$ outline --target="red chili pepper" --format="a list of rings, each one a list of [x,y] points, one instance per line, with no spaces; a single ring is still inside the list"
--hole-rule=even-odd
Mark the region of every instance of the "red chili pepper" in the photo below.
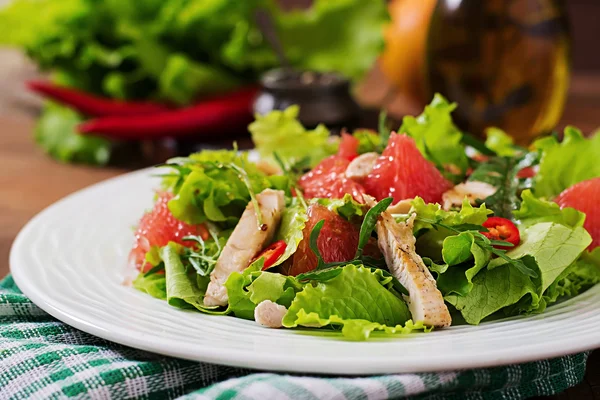
[[[78,131],[83,134],[98,134],[109,138],[130,140],[145,139],[155,139],[165,137],[179,137],[192,134],[222,132],[227,129],[234,129],[245,125],[252,121],[251,105],[257,90],[253,87],[243,89],[220,97],[206,100],[186,108],[142,116],[116,117],[107,117],[91,120],[78,125]]]
[[[522,169],[517,173],[517,177],[521,179],[529,178],[533,178],[536,174],[536,171],[534,167],[526,167]]]
[[[257,256],[256,256],[254,260],[257,260],[264,257],[264,264],[262,270],[265,270],[271,267],[284,253],[287,246],[286,242],[282,240],[273,243],[265,249]]]
[[[30,90],[43,95],[75,109],[86,115],[97,116],[125,116],[151,114],[168,110],[170,109],[164,105],[148,102],[128,102],[99,97],[71,88],[56,85],[50,82],[44,81],[31,81],[27,83]]]
[[[489,217],[482,225],[489,230],[486,232],[482,232],[482,234],[491,240],[498,240],[505,241],[514,245],[514,246],[518,246],[520,242],[520,234],[518,228],[510,220],[499,217]],[[513,247],[494,245],[495,248],[504,249],[509,249]]]

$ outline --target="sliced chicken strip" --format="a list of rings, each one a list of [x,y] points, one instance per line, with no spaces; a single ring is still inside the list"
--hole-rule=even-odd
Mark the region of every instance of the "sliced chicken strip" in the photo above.
[[[283,326],[282,323],[283,318],[288,311],[286,307],[273,302],[269,300],[265,300],[258,304],[254,311],[255,321],[260,325],[271,328],[280,328]]]
[[[465,197],[468,199],[471,204],[475,204],[476,199],[484,200],[486,198],[494,194],[497,189],[488,183],[475,181],[467,181],[467,182],[459,184],[447,191],[442,195],[443,205],[443,209],[448,210],[455,206],[460,207]]]
[[[414,321],[423,321],[427,326],[444,327],[451,325],[451,317],[442,295],[436,286],[436,282],[428,268],[424,264],[420,256],[416,253],[415,244],[416,240],[413,234],[414,214],[410,217],[406,223],[397,223],[389,212],[385,211],[380,216],[376,226],[379,247],[384,255],[386,262],[391,272],[403,285],[409,291],[409,296],[405,296]],[[377,203],[372,197],[365,200],[370,207]]]
[[[375,152],[369,152],[361,155],[352,160],[348,165],[346,169],[345,174],[348,178],[356,181],[360,181],[367,177],[374,167],[380,155]]]
[[[221,254],[210,276],[210,280],[204,300],[205,306],[226,306],[229,299],[224,285],[231,273],[235,271],[241,272],[248,267],[251,261],[272,239],[279,224],[285,204],[283,191],[267,189],[256,195],[263,222],[263,230],[259,229],[256,213],[251,201],[247,206],[223,249]]]

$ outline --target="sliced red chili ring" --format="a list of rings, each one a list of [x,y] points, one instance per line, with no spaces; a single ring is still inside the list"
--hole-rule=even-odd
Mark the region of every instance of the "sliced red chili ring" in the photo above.
[[[495,240],[504,241],[512,244],[515,246],[519,245],[520,241],[520,234],[518,229],[514,223],[507,219],[499,217],[489,217],[482,225],[489,230],[486,232],[482,232],[482,234],[491,240]],[[509,249],[513,247],[506,246],[494,245],[495,248],[504,249]]]
[[[264,265],[262,269],[265,270],[271,267],[284,253],[287,246],[286,242],[282,240],[273,243],[263,250],[259,255],[255,257],[255,261],[261,258],[264,258]]]

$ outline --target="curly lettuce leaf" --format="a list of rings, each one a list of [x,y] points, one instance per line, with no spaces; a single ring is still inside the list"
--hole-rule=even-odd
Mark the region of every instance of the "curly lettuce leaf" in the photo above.
[[[584,252],[581,257],[564,271],[547,290],[544,294],[544,299],[548,304],[554,302],[563,297],[571,297],[581,293],[588,288],[596,284],[600,283],[600,247],[591,252]]]
[[[362,333],[357,336],[351,334],[352,338],[365,338],[376,326],[365,330],[364,321],[392,327],[406,324],[410,317],[410,313],[406,304],[392,288],[391,278],[374,272],[364,267],[350,264],[342,268],[341,273],[329,280],[311,285],[306,285],[302,291],[297,294],[283,320],[283,325],[289,328],[301,325],[306,326],[323,326],[329,324],[328,320],[334,319],[336,324],[347,324],[351,321],[362,328],[356,328]],[[307,318],[320,322],[314,325],[306,322]]]
[[[513,212],[514,216],[517,220],[522,229],[541,222],[554,222],[571,227],[578,227],[583,226],[586,217],[585,214],[573,208],[567,207],[561,209],[557,203],[536,198],[530,190],[524,190],[521,195],[522,200],[520,209]]]
[[[172,173],[165,175],[166,185],[173,190],[175,197],[169,201],[169,209],[177,219],[193,224],[197,224],[207,221],[216,222],[228,227],[234,226],[243,212],[250,199],[250,193],[239,173],[227,165],[234,165],[244,170],[247,176],[253,191],[258,193],[267,188],[282,189],[288,189],[287,177],[281,176],[268,176],[259,170],[254,163],[248,161],[247,154],[224,150],[212,151],[205,150],[199,153],[193,154],[188,158],[170,160],[166,166],[172,169]]]
[[[150,274],[148,275],[142,272],[141,271],[132,283],[133,287],[154,297],[163,300],[167,300],[166,283],[166,278],[164,274]]]
[[[505,157],[514,157],[526,151],[525,149],[515,145],[513,139],[501,129],[494,127],[490,127],[485,130],[486,137],[485,146],[489,149],[495,152],[498,156]]]
[[[303,230],[308,219],[306,209],[294,199],[293,203],[289,206],[285,208],[282,214],[280,225],[275,236],[276,241],[282,240],[286,242],[286,247],[284,252],[280,257],[272,266],[276,266],[282,263],[288,259],[294,254],[303,238]]]
[[[334,212],[348,220],[350,220],[356,217],[362,217],[366,214],[367,210],[367,205],[359,203],[349,194],[345,194],[342,199],[317,199],[312,201],[327,207],[329,210]]]
[[[467,199],[463,200],[460,211],[444,211],[439,204],[427,203],[420,197],[416,197],[411,203],[411,208],[408,214],[416,213],[417,217],[415,222],[414,229],[416,235],[424,231],[433,229],[433,225],[425,220],[433,220],[444,225],[453,226],[467,224],[480,225],[487,220],[492,211],[486,208],[485,203],[478,207],[473,207]]]
[[[334,1],[324,0],[315,0],[309,10],[296,10],[288,12],[278,8],[273,9],[275,22],[283,48],[292,66],[320,71],[338,71],[355,81],[361,78],[371,67],[384,46],[382,26],[389,19],[385,3],[381,1],[345,0]]]
[[[541,153],[539,170],[534,179],[534,193],[540,197],[552,198],[567,188],[582,181],[600,176],[600,164],[597,159],[600,152],[600,134],[597,133],[588,139],[584,138],[580,130],[570,126],[565,128],[563,141],[559,143],[555,137],[549,136],[535,141],[533,146]]]
[[[323,125],[319,125],[313,130],[306,130],[298,120],[299,108],[296,104],[282,111],[276,110],[264,115],[257,114],[254,121],[248,127],[254,144],[262,159],[275,161],[273,154],[276,153],[283,159],[288,161],[292,164],[306,157],[310,159],[310,166],[314,166],[324,158],[334,153],[337,149],[329,141],[329,130]]]
[[[451,165],[453,169],[458,168],[462,177],[468,166],[468,161],[462,141],[463,133],[453,124],[451,114],[456,107],[456,103],[449,103],[441,94],[436,94],[430,105],[426,106],[424,111],[419,117],[405,116],[398,133],[405,133],[414,138],[418,148],[425,157],[434,163],[442,171],[446,171]]]
[[[445,296],[445,300],[453,306],[460,312],[467,323],[477,325],[485,318],[504,308],[515,304],[526,296],[534,303],[539,303],[539,298],[535,285],[528,276],[523,274],[513,266],[506,264],[501,267],[491,270],[485,269],[478,273],[473,279],[473,288],[467,295],[463,296],[457,294],[453,294]]]
[[[254,319],[254,310],[259,303],[265,300],[269,300],[285,306],[289,307],[297,292],[301,290],[303,285],[298,282],[294,277],[286,276],[280,274],[263,271],[264,259],[261,258],[250,265],[247,269],[242,272],[234,272],[230,275],[225,284],[229,299],[228,311],[232,312],[237,317],[247,319]]]
[[[76,126],[83,121],[83,117],[71,109],[54,104],[47,103],[44,108],[35,130],[35,137],[36,141],[49,155],[58,160],[64,162],[76,162],[89,164],[104,165],[109,161],[111,152],[111,146],[110,142],[103,138],[78,134],[76,130]]]
[[[342,334],[346,339],[356,341],[363,341],[368,339],[374,332],[382,334],[385,336],[392,335],[403,335],[418,332],[429,332],[434,328],[425,326],[421,321],[415,323],[411,320],[406,321],[403,325],[389,326],[375,322],[359,319],[345,319],[333,314],[327,318],[321,318],[317,312],[306,313],[302,308],[297,316],[297,324],[300,326],[312,327],[335,326],[342,326]]]

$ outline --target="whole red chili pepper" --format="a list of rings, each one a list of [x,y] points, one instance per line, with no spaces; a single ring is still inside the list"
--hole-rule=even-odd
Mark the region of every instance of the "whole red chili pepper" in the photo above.
[[[186,135],[202,133],[216,133],[228,128],[237,128],[251,122],[251,104],[256,93],[256,87],[242,89],[232,93],[215,98],[203,101],[195,105],[185,108],[147,115],[124,117],[107,117],[91,120],[78,125],[78,131],[83,134],[94,134],[116,139],[132,140],[145,139],[155,139],[165,137],[181,137]]]
[[[99,97],[68,87],[56,85],[48,81],[31,81],[26,84],[30,90],[75,109],[86,115],[95,116],[125,116],[149,114],[166,111],[170,109],[162,104],[147,102],[128,102]]]

